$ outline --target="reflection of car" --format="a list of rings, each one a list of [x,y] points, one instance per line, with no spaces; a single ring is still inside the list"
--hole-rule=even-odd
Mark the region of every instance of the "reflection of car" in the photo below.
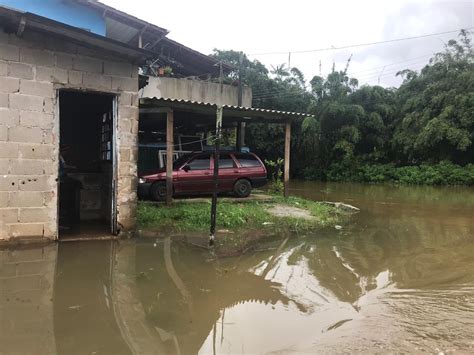
[[[218,192],[233,192],[240,197],[247,197],[250,193],[253,187],[259,187],[265,185],[267,177],[266,168],[262,162],[256,155],[251,153],[229,152],[221,152],[219,155],[219,164],[218,187]],[[187,194],[208,193],[212,192],[214,187],[213,172],[214,161],[212,152],[200,152],[188,154],[176,160],[173,164],[173,192],[175,195],[182,194]],[[139,195],[143,197],[150,197],[155,200],[160,200],[165,198],[166,194],[166,169],[161,169],[152,173],[140,174],[139,179]]]

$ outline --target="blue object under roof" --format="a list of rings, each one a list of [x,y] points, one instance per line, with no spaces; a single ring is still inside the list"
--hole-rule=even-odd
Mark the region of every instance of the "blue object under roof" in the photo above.
[[[99,11],[83,5],[75,3],[74,1],[68,0],[0,0],[0,5],[25,12],[28,12],[57,21],[65,24],[83,29],[99,35],[106,36],[106,24]]]

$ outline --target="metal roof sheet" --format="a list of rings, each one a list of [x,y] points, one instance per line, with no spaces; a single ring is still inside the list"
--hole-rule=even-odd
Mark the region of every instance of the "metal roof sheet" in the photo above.
[[[281,116],[296,117],[315,117],[314,115],[306,113],[286,111],[282,111],[269,109],[247,107],[228,105],[222,105],[223,108],[229,110],[242,112],[272,114]],[[155,97],[153,98],[142,98],[141,100],[154,102],[159,101],[165,103],[175,103],[195,105],[207,107],[211,108],[217,108],[219,105],[212,103],[195,101],[191,100],[178,99],[164,98],[159,98]]]

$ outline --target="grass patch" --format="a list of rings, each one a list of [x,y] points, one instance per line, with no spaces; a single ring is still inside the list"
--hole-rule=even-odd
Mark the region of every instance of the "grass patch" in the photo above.
[[[237,231],[257,229],[277,230],[282,229],[309,229],[337,223],[344,213],[333,207],[296,197],[285,199],[276,195],[271,202],[264,202],[254,201],[236,202],[222,201],[218,203],[217,214],[217,229],[227,229],[233,231]],[[207,202],[181,202],[168,206],[144,202],[139,202],[138,209],[138,221],[140,228],[151,229],[160,229],[166,231],[205,231],[209,230],[211,203]],[[300,218],[284,217],[275,217],[266,210],[276,204],[297,207],[309,211],[311,215],[316,217],[312,220],[304,220]]]

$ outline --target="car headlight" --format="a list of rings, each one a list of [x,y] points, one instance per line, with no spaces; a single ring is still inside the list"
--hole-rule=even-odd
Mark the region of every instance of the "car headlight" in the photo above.
[[[141,184],[146,183],[146,179],[144,178],[138,178],[138,183]]]

